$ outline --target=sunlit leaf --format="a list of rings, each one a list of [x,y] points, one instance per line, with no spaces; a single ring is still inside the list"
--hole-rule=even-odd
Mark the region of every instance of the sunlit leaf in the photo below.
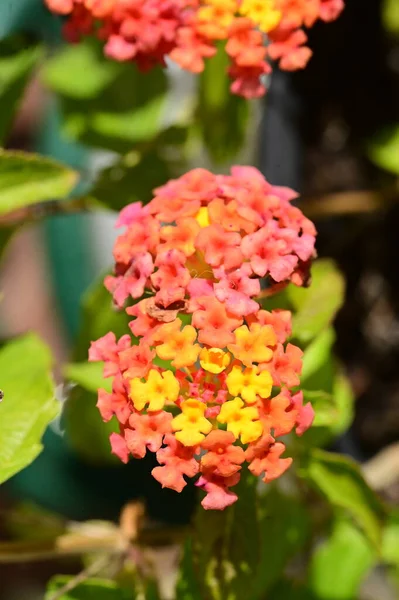
[[[390,513],[383,532],[382,555],[384,562],[395,565],[399,567],[399,509],[393,509]]]
[[[315,389],[315,385],[324,390],[329,389],[327,377],[333,374],[333,368],[331,360],[332,348],[335,341],[335,333],[333,328],[329,327],[321,332],[318,336],[314,338],[310,344],[306,347],[303,358],[303,365],[301,377],[301,386],[310,389]],[[325,365],[330,362],[329,372],[326,372]],[[323,382],[323,377],[325,378]]]
[[[134,62],[123,62],[111,61],[105,57],[98,43],[86,39],[77,46],[64,49],[48,63],[43,72],[43,77],[48,87],[57,93],[63,113],[63,129],[68,136],[93,146],[101,147],[122,153],[129,152],[137,142],[148,142],[158,135],[165,128],[164,124],[167,90],[166,74],[162,68],[154,68],[145,73],[140,72]]]
[[[88,391],[96,393],[99,388],[103,388],[111,392],[112,382],[110,378],[105,379],[103,376],[103,362],[87,362],[84,361],[79,363],[70,363],[64,366],[64,374],[67,379],[78,384]]]
[[[6,480],[30,464],[42,450],[41,439],[48,424],[54,419],[60,407],[54,397],[54,387],[51,375],[51,355],[46,345],[32,333],[7,344],[0,350],[0,361],[1,387],[4,393],[4,398],[0,404],[0,483]]]
[[[318,449],[313,448],[309,453],[306,465],[303,470],[303,476],[325,496],[334,508],[343,509],[352,517],[371,543],[378,547],[381,543],[382,528],[385,516],[385,509],[375,494],[369,487],[362,476],[359,468],[355,462],[348,458]]]
[[[0,215],[43,201],[66,197],[73,189],[77,180],[77,175],[74,171],[55,161],[38,155],[21,152],[0,150]]]
[[[315,262],[312,268],[312,285],[308,288],[299,288],[292,285],[287,288],[287,295],[295,310],[293,321],[293,336],[304,343],[308,342],[331,324],[344,299],[344,279],[333,262],[329,260],[323,259]]]
[[[45,84],[54,91],[62,95],[80,100],[85,100],[96,97],[100,93],[112,82],[123,69],[123,64],[105,58],[100,44],[92,40],[87,40],[79,45],[64,45],[61,50],[46,62],[41,72],[41,76]]]
[[[368,154],[371,160],[379,167],[396,175],[399,175],[399,125],[395,124],[378,134],[371,142],[368,149]]]
[[[375,549],[360,531],[348,520],[340,518],[336,521],[330,537],[318,547],[312,557],[309,576],[309,586],[318,600],[352,600],[358,597],[360,585],[370,569],[377,560],[377,554]]]
[[[399,35],[399,5],[397,0],[383,0],[383,12],[382,10],[383,23],[386,29],[390,32],[396,35]]]

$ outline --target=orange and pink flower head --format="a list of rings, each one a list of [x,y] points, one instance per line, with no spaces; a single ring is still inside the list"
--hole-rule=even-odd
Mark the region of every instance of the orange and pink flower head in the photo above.
[[[291,333],[291,313],[286,310],[264,310],[258,301],[262,284],[271,295],[289,283],[305,286],[314,252],[316,228],[291,201],[297,197],[291,189],[270,185],[255,167],[232,167],[230,175],[215,175],[205,169],[195,169],[155,190],[153,200],[145,206],[137,203],[124,207],[117,224],[125,230],[117,239],[114,247],[115,271],[105,279],[105,285],[112,294],[115,305],[132,317],[130,333],[117,340],[112,332],[92,343],[89,360],[104,362],[104,376],[113,378],[112,391],[99,390],[98,408],[105,422],[116,416],[121,432],[111,434],[112,451],[127,463],[129,455],[142,459],[148,451],[156,453],[159,465],[151,472],[161,485],[180,492],[191,477],[207,493],[201,504],[207,509],[223,509],[238,498],[231,488],[238,483],[243,467],[268,482],[278,477],[290,466],[292,459],[284,456],[285,444],[275,439],[294,431],[300,436],[313,422],[313,410],[299,391],[302,351],[287,341]]]
[[[105,55],[119,61],[135,61],[141,69],[146,70],[157,64],[163,65],[168,57],[183,68],[194,73],[200,73],[204,68],[204,61],[216,54],[217,42],[224,42],[226,52],[230,60],[229,74],[232,80],[231,91],[246,98],[260,97],[265,93],[264,76],[271,72],[271,63],[278,61],[280,68],[291,71],[304,68],[313,53],[306,45],[307,37],[304,29],[309,28],[318,20],[328,22],[336,19],[344,7],[344,0],[44,0],[50,10],[66,17],[64,32],[67,39],[72,42],[79,41],[83,36],[94,35],[105,43]]]

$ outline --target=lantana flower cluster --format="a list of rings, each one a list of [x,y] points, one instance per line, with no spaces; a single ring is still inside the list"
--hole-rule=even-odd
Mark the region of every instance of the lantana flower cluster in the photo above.
[[[229,74],[232,79],[231,92],[248,98],[259,97],[265,93],[264,75],[271,73],[271,62],[278,61],[280,68],[289,71],[304,68],[313,52],[306,46],[307,36],[304,29],[312,27],[317,20],[334,21],[345,6],[343,0],[44,0],[50,10],[67,17],[64,29],[65,36],[70,42],[78,41],[82,36],[95,35],[105,43],[105,55],[119,61],[135,61],[141,69],[148,69],[157,64],[165,65],[166,56],[188,71],[199,74],[204,68],[204,60],[215,55],[218,42],[225,42],[225,50],[230,60]]]
[[[148,451],[156,453],[158,464],[151,473],[163,486],[180,492],[187,483],[186,478],[197,478],[196,485],[207,492],[201,504],[207,509],[223,509],[238,499],[232,488],[238,483],[244,462],[252,474],[268,482],[278,477],[290,466],[292,458],[282,456],[286,445],[276,439],[293,431],[300,435],[312,424],[313,410],[310,404],[303,405],[303,394],[299,390],[302,350],[287,341],[291,331],[291,313],[286,310],[264,310],[256,299],[261,293],[261,278],[270,294],[289,282],[299,285],[307,283],[310,261],[314,255],[315,227],[291,202],[297,195],[288,188],[271,186],[254,167],[233,167],[230,175],[215,175],[205,169],[195,169],[155,190],[153,200],[145,206],[135,202],[122,210],[117,225],[126,228],[117,239],[114,247],[115,273],[106,277],[105,285],[112,294],[114,303],[132,317],[130,333],[117,340],[112,332],[92,343],[89,359],[104,362],[104,376],[113,378],[112,391],[99,390],[98,408],[104,420],[108,422],[115,414],[121,431],[111,435],[112,451],[127,463],[129,455],[142,459]]]

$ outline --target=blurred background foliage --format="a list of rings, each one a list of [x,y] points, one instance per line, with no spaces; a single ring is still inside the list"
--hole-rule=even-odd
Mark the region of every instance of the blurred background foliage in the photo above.
[[[60,25],[37,1],[19,22],[5,12],[0,44],[0,140],[6,149],[0,152],[0,250],[8,261],[15,231],[36,227],[44,241],[53,300],[59,312],[57,336],[63,337],[66,353],[56,357],[55,381],[50,350],[32,333],[8,342],[6,333],[0,355],[1,389],[13,402],[0,404],[0,482],[5,481],[1,525],[8,542],[0,543],[0,598],[35,596],[34,586],[56,572],[73,573],[81,566],[77,559],[65,558],[62,542],[71,535],[69,519],[82,521],[78,543],[93,544],[93,535],[87,535],[85,519],[117,520],[122,507],[134,498],[144,498],[150,523],[174,526],[163,544],[173,545],[192,518],[197,494],[190,486],[180,495],[161,489],[150,476],[153,458],[122,465],[110,455],[108,437],[115,424],[104,425],[95,406],[97,388],[106,385],[97,364],[86,363],[88,343],[111,330],[118,336],[126,331],[126,316],[115,311],[101,281],[110,264],[115,212],[132,201],[149,202],[153,188],[193,167],[202,166],[225,172],[232,163],[257,164],[274,184],[291,185],[302,192],[299,206],[319,226],[319,259],[314,265],[312,286],[306,290],[291,287],[264,302],[265,308],[286,307],[294,312],[293,340],[305,350],[301,388],[316,410],[315,426],[300,439],[286,440],[295,459],[292,471],[265,489],[258,489],[254,481],[241,480],[238,504],[221,514],[196,513],[192,535],[186,539],[177,585],[179,600],[215,599],[342,600],[394,598],[399,585],[398,447],[399,419],[399,281],[397,273],[399,210],[399,8],[396,0],[347,0],[346,10],[337,23],[314,29],[309,36],[315,54],[306,71],[294,75],[276,73],[265,101],[251,102],[230,95],[224,54],[220,51],[198,79],[170,67],[141,74],[133,64],[106,61],[98,44],[89,39],[71,47],[60,43]],[[158,598],[157,586],[135,573],[135,592],[128,573],[100,568],[61,596],[65,600]],[[34,572],[26,571],[26,589],[17,571],[1,565],[27,550],[62,561]],[[50,600],[74,578],[52,578],[46,596]],[[116,526],[106,550],[112,559],[119,530]],[[22,298],[24,311],[28,311],[37,298]],[[80,550],[87,567],[92,552]],[[383,462],[377,462],[380,451],[388,451]],[[97,539],[108,538],[100,527]],[[10,477],[31,463],[18,477]]]

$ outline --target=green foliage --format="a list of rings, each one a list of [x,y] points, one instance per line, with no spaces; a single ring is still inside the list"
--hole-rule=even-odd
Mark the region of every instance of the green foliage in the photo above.
[[[91,342],[101,337],[111,331],[115,333],[117,339],[129,331],[128,324],[131,319],[124,311],[116,309],[113,305],[112,300],[112,296],[104,286],[102,278],[94,282],[85,293],[82,300],[82,317],[81,326],[73,357],[77,361],[83,361],[87,359],[88,351]]]
[[[107,60],[103,57],[103,50],[95,41],[91,40],[75,45],[65,45],[61,51],[47,61],[42,71],[42,80],[47,86],[60,95],[83,101],[95,98],[107,88],[123,70],[123,65],[117,61]]]
[[[102,204],[113,210],[119,211],[128,204],[139,201],[146,205],[152,198],[152,189],[164,184],[172,175],[169,163],[155,151],[151,150],[146,153],[132,152],[123,157],[118,163],[102,171],[90,194],[94,198]]]
[[[225,538],[225,594],[221,597],[240,598],[245,595],[249,596],[255,592],[256,586],[256,576],[260,562],[260,537],[258,516],[259,510],[257,492],[258,480],[250,473],[246,471],[241,474],[240,481],[234,490],[240,499],[230,508],[227,518],[227,530]]]
[[[302,549],[309,539],[311,531],[310,515],[305,506],[296,497],[284,495],[274,486],[260,499],[259,525],[261,544],[261,550],[256,579],[256,598],[260,598],[276,583],[283,573],[288,561]]]
[[[369,158],[379,167],[395,175],[399,175],[399,125],[396,124],[378,133],[370,143],[368,149]]]
[[[123,153],[131,150],[133,144],[155,138],[164,128],[164,119],[167,85],[165,71],[155,68],[145,74],[141,73],[132,62],[120,63],[106,59],[99,43],[93,40],[86,40],[78,45],[65,48],[47,62],[43,70],[43,80],[60,98],[64,116],[64,130],[67,135],[93,146],[101,147]]]
[[[15,228],[9,227],[0,228],[0,259],[2,258],[6,248],[11,238],[15,231]]]
[[[354,396],[348,380],[338,367],[332,353],[333,344],[335,340],[335,333],[331,326],[321,332],[307,347],[304,354],[301,384],[305,400],[311,402],[315,411],[315,420],[312,428],[306,432],[300,443],[304,442],[310,445],[325,445],[338,435],[344,432],[349,426],[352,421],[354,413]]]
[[[134,593],[122,588],[115,582],[109,579],[95,578],[90,578],[80,583],[75,587],[61,596],[58,600],[134,600],[135,596]],[[56,593],[73,579],[71,576],[57,575],[51,579],[48,585],[45,600],[50,600]]]
[[[199,78],[199,94],[197,114],[198,128],[208,153],[213,161],[222,163],[235,157],[243,146],[248,127],[249,103],[245,99],[231,94],[230,89],[231,81],[227,74],[228,58],[222,45],[218,51],[217,55],[207,62],[204,70]]]
[[[68,439],[74,450],[88,461],[95,464],[114,463],[118,460],[110,451],[109,435],[119,430],[114,418],[109,423],[104,423],[96,406],[98,389],[102,388],[111,392],[111,379],[104,379],[102,373],[103,363],[80,362],[67,364],[64,369],[64,374],[67,380],[76,385],[71,391],[65,405],[63,417]]]
[[[383,533],[382,548],[382,558],[385,563],[394,565],[399,568],[399,509],[393,509],[389,514]]]
[[[0,484],[30,464],[42,450],[41,439],[47,425],[54,419],[58,412],[59,406],[54,397],[54,387],[51,375],[51,357],[48,349],[42,341],[33,334],[29,334],[5,345],[0,351],[0,362],[1,386],[4,393],[4,398],[0,405]]]
[[[383,0],[383,9],[382,13],[383,23],[386,29],[391,33],[397,36],[399,35],[399,5],[397,0]]]
[[[109,423],[104,423],[96,406],[97,402],[97,392],[90,392],[81,386],[77,386],[71,390],[68,398],[65,403],[63,413],[63,422],[67,435],[67,441],[76,453],[78,454],[86,461],[96,465],[115,463],[120,464],[120,460],[111,453],[109,435],[113,432],[119,431],[117,422],[113,418]]]
[[[333,345],[335,341],[335,332],[332,327],[328,327],[320,332],[311,342],[306,348],[303,357],[303,365],[301,379],[301,385],[307,389],[318,389],[318,386],[322,387],[324,383],[324,389],[331,391],[331,384],[334,372],[334,366],[331,358],[333,349]]]
[[[257,492],[258,482],[253,476],[243,473],[242,479],[235,489],[238,496],[238,501],[222,513],[199,510],[196,520],[193,539],[186,542],[177,591],[177,598],[184,600],[199,600],[203,598],[211,598],[216,600],[248,598],[252,600],[261,599],[281,576],[289,560],[297,554],[308,540],[310,533],[310,522],[306,509],[295,497],[283,495],[274,485],[269,487],[262,496]]]
[[[64,369],[64,374],[67,380],[76,385],[71,391],[65,405],[63,416],[68,440],[75,451],[88,461],[96,464],[113,463],[119,460],[110,453],[109,434],[119,430],[114,418],[109,423],[104,423],[96,406],[98,389],[103,388],[109,392],[111,388],[111,379],[104,379],[102,375],[103,363],[87,363],[88,351],[90,343],[111,331],[119,338],[130,330],[128,328],[129,316],[124,312],[113,307],[111,294],[105,289],[102,278],[94,283],[84,295],[82,303],[82,319],[80,331],[74,351],[74,358],[77,362],[67,364]]]
[[[385,516],[385,509],[377,497],[367,484],[362,476],[359,468],[355,462],[345,457],[314,448],[308,454],[306,463],[302,474],[308,481],[312,485],[320,491],[331,505],[333,509],[345,510],[364,533],[371,544],[378,548],[381,544],[382,528]]]
[[[377,554],[375,549],[358,529],[348,519],[338,518],[334,523],[331,535],[315,551],[312,557],[309,576],[309,587],[319,600],[352,600],[358,597],[359,588],[367,573],[377,560]]]
[[[65,532],[65,522],[63,518],[48,511],[41,507],[29,502],[16,503],[4,516],[4,526],[8,534],[19,540],[44,541],[52,541]]]
[[[66,378],[72,382],[76,383],[88,391],[96,393],[99,388],[103,388],[107,391],[111,391],[111,378],[105,379],[102,374],[103,370],[103,362],[97,362],[92,363],[88,362],[81,362],[79,363],[69,363],[64,368],[64,374]]]
[[[179,600],[202,600],[203,598],[201,591],[200,583],[197,578],[194,566],[193,546],[193,542],[191,538],[188,538],[184,545],[183,553],[179,571],[179,576],[176,589],[176,595]]]
[[[345,289],[343,277],[332,260],[323,259],[315,262],[312,268],[312,286],[307,289],[297,287],[292,285],[287,288],[287,296],[295,311],[293,319],[293,337],[303,343],[307,343],[331,324],[336,314],[343,302]]]
[[[41,45],[28,39],[23,35],[15,35],[0,42],[0,143],[5,141],[23,93],[32,73],[32,71],[37,64],[42,55],[42,49]]]
[[[53,160],[37,155],[21,152],[0,150],[0,215],[4,215],[12,211],[23,208],[35,203],[66,197],[72,190],[77,180],[77,174],[72,170]]]

